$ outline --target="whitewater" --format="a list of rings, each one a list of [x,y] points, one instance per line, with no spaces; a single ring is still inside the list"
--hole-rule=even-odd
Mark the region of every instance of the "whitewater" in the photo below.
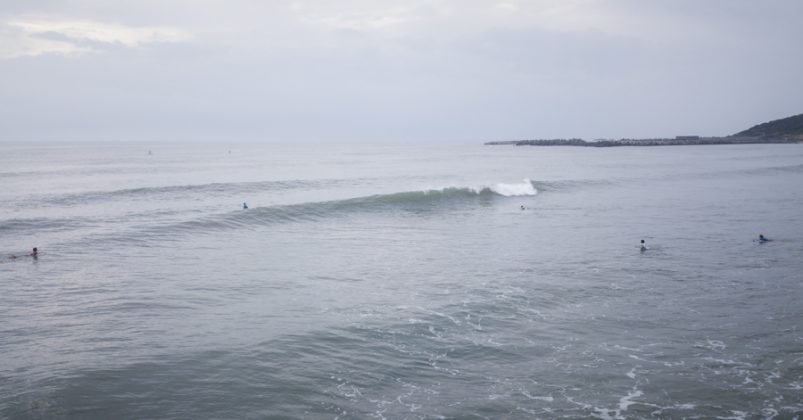
[[[294,145],[263,143],[10,143],[0,145],[0,418],[295,418],[300,419],[429,418],[793,418],[803,416],[803,275],[803,147],[799,145],[742,145],[623,148],[517,147],[469,145]],[[26,256],[34,246],[40,250],[37,258]],[[759,233],[773,241],[758,243]]]

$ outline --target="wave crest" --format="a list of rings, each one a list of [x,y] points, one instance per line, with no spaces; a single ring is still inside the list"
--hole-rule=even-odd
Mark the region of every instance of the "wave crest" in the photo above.
[[[530,179],[525,179],[520,183],[509,184],[501,183],[497,184],[489,188],[494,192],[500,195],[508,197],[517,196],[532,196],[537,194],[538,192],[533,183]]]
[[[118,231],[113,235],[101,234],[92,236],[92,242],[108,240],[132,243],[166,240],[177,234],[209,234],[225,230],[250,229],[254,227],[291,223],[304,223],[359,214],[407,213],[413,215],[431,214],[466,208],[481,202],[486,203],[500,197],[531,196],[537,194],[537,190],[529,178],[520,183],[506,184],[502,183],[479,188],[463,187],[451,187],[373,195],[335,200],[292,204],[280,204],[222,213],[194,216],[190,213],[169,212],[171,221],[164,220],[153,213],[155,222],[137,223],[130,226],[130,231],[123,233]],[[76,231],[85,229],[88,225],[77,219],[43,219],[24,219],[0,220],[0,232],[6,234],[69,230]],[[187,187],[177,186],[159,189],[133,190],[124,190],[111,193],[123,195],[148,193],[152,194],[185,191]],[[93,224],[97,226],[117,222],[116,217],[104,220],[95,220]],[[220,184],[209,184],[197,188],[205,190],[221,188]],[[61,205],[70,205],[69,199]]]

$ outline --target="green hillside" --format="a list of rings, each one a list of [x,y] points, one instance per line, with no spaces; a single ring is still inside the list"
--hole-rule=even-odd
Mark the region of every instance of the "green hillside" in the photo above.
[[[763,137],[799,137],[803,136],[803,114],[793,116],[764,123],[752,127],[734,135],[736,136]]]

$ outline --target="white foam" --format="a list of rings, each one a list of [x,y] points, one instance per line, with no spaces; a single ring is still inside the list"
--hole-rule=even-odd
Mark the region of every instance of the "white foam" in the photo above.
[[[745,420],[747,413],[740,411],[735,410],[731,410],[731,414],[733,414],[729,417],[716,417],[717,419],[726,420]]]
[[[531,394],[525,390],[522,390],[521,393],[526,397],[532,400],[538,400],[548,402],[553,402],[555,398],[550,395],[551,396],[536,396]]]
[[[623,420],[628,418],[621,413],[628,410],[629,406],[641,403],[631,400],[643,395],[643,392],[633,387],[633,390],[629,392],[627,396],[621,397],[619,401],[618,408],[614,410],[595,407],[594,408],[595,413],[590,415],[593,417],[609,420]]]
[[[762,408],[762,413],[764,416],[765,420],[771,420],[779,415],[778,411],[772,408],[764,408],[763,410]]]
[[[496,184],[490,188],[492,191],[503,196],[511,197],[512,196],[532,196],[537,194],[537,189],[533,185],[530,179],[525,179],[520,183],[510,184],[500,183]]]
[[[710,357],[706,357],[702,359],[719,365],[726,366],[741,366],[752,367],[753,365],[749,363],[736,361],[729,359],[725,359]]]
[[[416,308],[426,313],[449,319],[450,321],[456,325],[461,325],[461,322],[452,316],[447,314],[428,309],[420,306]]]
[[[642,391],[638,390],[634,390],[633,392],[629,392],[627,396],[621,398],[619,402],[619,411],[627,411],[630,405],[637,403],[630,400],[633,398],[639,397],[643,395]]]
[[[699,342],[695,343],[694,347],[703,348],[715,351],[724,351],[727,347],[722,341],[716,340],[707,339],[705,344]]]

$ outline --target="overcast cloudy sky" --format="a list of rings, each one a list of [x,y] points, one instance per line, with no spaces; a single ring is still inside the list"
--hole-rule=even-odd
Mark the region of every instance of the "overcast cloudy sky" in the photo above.
[[[675,0],[671,1],[523,0],[297,0],[0,0],[0,140],[117,139],[219,139],[406,141],[474,141],[557,137],[608,138],[730,134],[754,124],[803,112],[803,0]]]

